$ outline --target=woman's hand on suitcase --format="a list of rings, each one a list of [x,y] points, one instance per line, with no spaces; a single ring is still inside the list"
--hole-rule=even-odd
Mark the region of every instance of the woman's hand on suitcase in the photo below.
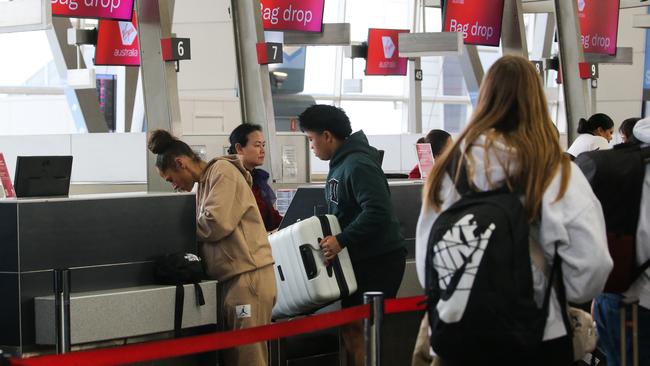
[[[335,236],[327,236],[321,240],[320,245],[322,251],[326,259],[325,264],[328,265],[336,256],[342,249],[340,244]]]

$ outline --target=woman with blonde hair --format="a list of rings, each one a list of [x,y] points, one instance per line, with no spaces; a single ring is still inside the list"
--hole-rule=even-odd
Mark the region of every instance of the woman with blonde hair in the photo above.
[[[531,253],[543,253],[542,263],[531,265],[531,283],[536,306],[541,309],[547,285],[546,273],[551,265],[556,251],[561,259],[562,280],[566,288],[566,300],[576,303],[588,302],[601,292],[612,266],[612,261],[608,253],[603,215],[600,205],[579,169],[563,154],[548,111],[548,106],[540,79],[531,63],[525,59],[517,56],[505,56],[496,61],[485,76],[480,89],[478,102],[471,120],[453,145],[436,163],[424,189],[422,206],[416,232],[416,260],[418,276],[424,288],[425,284],[425,264],[430,236],[436,219],[462,197],[458,190],[477,192],[500,190],[515,193],[521,197],[523,215],[530,225]],[[484,364],[515,365],[570,365],[573,360],[570,349],[564,346],[570,343],[561,313],[554,289],[543,331],[543,340],[534,354],[512,355],[508,343],[490,350],[489,354],[472,353],[472,344],[463,345],[465,352],[452,357],[436,350],[437,343],[432,341],[433,351],[441,355],[440,366]],[[498,268],[479,267],[476,278]],[[439,309],[450,301],[446,301],[430,305]],[[468,240],[459,245],[471,246]],[[504,287],[516,286],[508,283]]]

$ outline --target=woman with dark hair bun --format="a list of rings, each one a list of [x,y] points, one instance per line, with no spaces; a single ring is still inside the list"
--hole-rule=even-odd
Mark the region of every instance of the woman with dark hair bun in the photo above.
[[[598,150],[605,150],[610,148],[609,142],[611,141],[614,129],[614,122],[610,117],[602,113],[598,113],[593,115],[587,120],[583,118],[580,119],[577,131],[579,135],[575,140],[567,151],[571,155],[575,157],[584,152]]]
[[[200,254],[204,262],[208,277],[219,281],[222,288],[219,310],[223,317],[224,329],[231,330],[254,327],[269,324],[277,292],[271,249],[266,231],[251,189],[252,179],[250,174],[234,154],[206,162],[199,158],[187,144],[163,130],[155,130],[149,135],[148,149],[156,155],[156,166],[161,177],[171,184],[175,190],[191,191],[197,182],[197,236]],[[224,361],[226,366],[267,365],[267,346],[264,342],[223,350]]]
[[[275,208],[276,196],[272,188],[268,183],[269,173],[259,167],[264,164],[266,143],[261,126],[256,124],[244,123],[235,128],[230,135],[229,140],[230,143],[229,154],[236,154],[239,158],[246,169],[251,175],[253,180],[252,189],[262,218],[267,231],[272,231],[278,228],[283,218]]]

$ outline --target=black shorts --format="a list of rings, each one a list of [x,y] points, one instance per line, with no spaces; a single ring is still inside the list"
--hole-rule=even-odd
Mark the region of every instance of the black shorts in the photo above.
[[[395,298],[401,283],[404,274],[406,258],[406,250],[402,248],[378,256],[369,258],[363,261],[353,263],[354,270],[357,284],[357,291],[353,294],[342,299],[341,304],[343,308],[350,307],[363,304],[363,296],[364,292],[373,291],[378,291],[383,292],[385,298]]]

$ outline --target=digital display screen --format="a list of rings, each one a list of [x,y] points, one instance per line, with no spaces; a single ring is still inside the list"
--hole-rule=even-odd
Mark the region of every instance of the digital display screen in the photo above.
[[[128,20],[132,18],[134,0],[51,0],[52,11],[52,15],[56,16],[82,18],[112,19],[113,20]]]
[[[446,0],[444,10],[444,24],[443,28],[445,32],[460,32],[463,34],[464,44],[491,46],[498,46],[500,42],[502,21],[504,6],[504,0]]]
[[[581,40],[584,52],[611,55],[615,55],[617,46],[617,36],[619,16],[619,0],[577,0],[578,8],[578,15],[581,32]]]
[[[135,12],[131,21],[100,20],[98,27],[97,43],[95,51],[95,65],[135,66],[140,66],[140,53],[138,41],[137,24]]]
[[[408,30],[382,29],[369,29],[368,42],[368,51],[365,75],[406,75],[407,71],[407,58],[403,57],[399,57],[399,48],[398,37],[399,33],[408,33]]]
[[[323,17],[325,0],[261,0],[261,8],[264,30],[280,31],[322,32]]]

